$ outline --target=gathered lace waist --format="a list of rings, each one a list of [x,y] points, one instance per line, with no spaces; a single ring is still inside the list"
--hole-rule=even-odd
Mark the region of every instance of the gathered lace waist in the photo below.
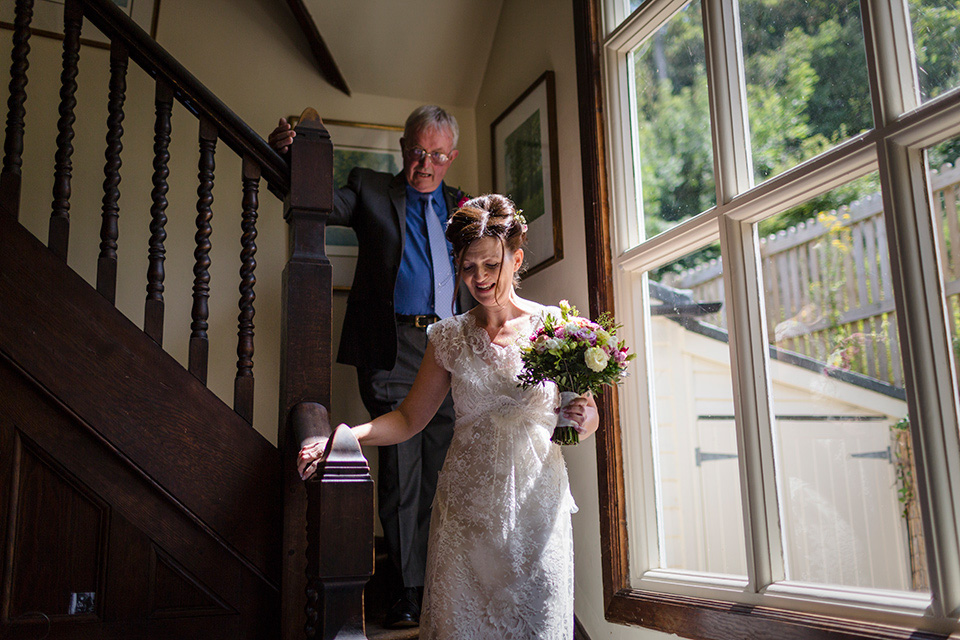
[[[555,414],[551,407],[531,403],[527,400],[506,396],[497,396],[489,401],[478,405],[465,408],[462,413],[457,412],[457,424],[465,426],[472,425],[481,419],[500,418],[509,418],[523,424],[529,424],[543,427],[555,419]]]

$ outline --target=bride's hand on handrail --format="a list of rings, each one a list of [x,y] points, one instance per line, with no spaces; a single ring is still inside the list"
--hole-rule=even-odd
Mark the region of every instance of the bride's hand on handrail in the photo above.
[[[313,475],[316,471],[317,466],[323,455],[329,438],[325,437],[315,437],[305,440],[297,456],[297,468],[302,480],[306,480]]]

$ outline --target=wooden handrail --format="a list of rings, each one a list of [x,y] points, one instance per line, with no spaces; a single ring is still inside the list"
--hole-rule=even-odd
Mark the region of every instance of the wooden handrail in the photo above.
[[[303,443],[306,439],[315,437],[324,438],[329,438],[333,432],[331,428],[327,409],[321,404],[314,402],[302,402],[291,408],[289,421],[291,430],[296,442]]]
[[[112,40],[119,39],[125,44],[130,57],[153,77],[166,83],[172,90],[175,98],[201,120],[206,119],[216,126],[220,138],[240,157],[249,156],[259,164],[271,191],[282,199],[289,191],[289,166],[284,158],[279,154],[256,132],[219,99],[128,16],[109,0],[82,0],[84,16]]]

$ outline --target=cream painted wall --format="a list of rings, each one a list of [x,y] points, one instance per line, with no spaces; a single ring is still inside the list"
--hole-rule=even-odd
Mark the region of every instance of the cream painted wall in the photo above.
[[[507,0],[504,5],[476,110],[480,189],[489,190],[492,186],[490,124],[547,69],[554,70],[556,82],[559,149],[560,201],[563,220],[564,259],[525,280],[520,294],[548,305],[566,297],[583,312],[588,310],[583,193],[582,185],[573,12],[572,0]],[[564,449],[574,496],[580,509],[574,518],[576,566],[576,612],[592,639],[643,640],[669,637],[663,633],[611,624],[604,620],[600,550],[598,490],[595,438],[572,448]]]
[[[401,125],[418,102],[362,94],[349,97],[326,84],[315,69],[307,45],[286,5],[268,0],[160,0],[157,41],[254,129],[266,135],[283,115],[298,114],[309,105],[329,119]],[[128,79],[120,207],[118,306],[137,326],[142,325],[149,234],[153,125],[153,82],[132,64]],[[68,263],[94,285],[98,250],[109,59],[108,51],[83,45],[81,53],[71,208],[71,236]],[[219,144],[214,188],[210,314],[210,371],[207,385],[232,407],[236,358],[240,217],[240,161],[225,145]],[[185,365],[190,321],[197,179],[197,123],[181,106],[174,107],[167,234],[165,349]],[[279,201],[262,186],[258,233],[254,371],[256,382],[255,428],[273,443],[276,439],[278,409],[280,276],[286,254],[286,229]],[[50,210],[62,42],[34,35],[31,40],[24,161],[24,187],[21,221],[45,242]],[[460,157],[448,173],[448,183],[476,193],[476,129],[472,106],[444,105],[461,123]],[[332,420],[353,423],[367,419],[356,389],[354,368],[334,365]],[[337,293],[334,300],[335,346],[345,304],[345,294]],[[0,57],[10,61],[11,30],[1,29]],[[4,104],[9,83],[9,63],[0,64],[0,83]]]

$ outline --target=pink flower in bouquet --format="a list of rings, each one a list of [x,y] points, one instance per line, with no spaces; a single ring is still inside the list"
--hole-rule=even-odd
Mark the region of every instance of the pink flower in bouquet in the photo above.
[[[616,362],[621,365],[627,361],[628,356],[626,346],[620,349],[614,350],[612,354]]]

